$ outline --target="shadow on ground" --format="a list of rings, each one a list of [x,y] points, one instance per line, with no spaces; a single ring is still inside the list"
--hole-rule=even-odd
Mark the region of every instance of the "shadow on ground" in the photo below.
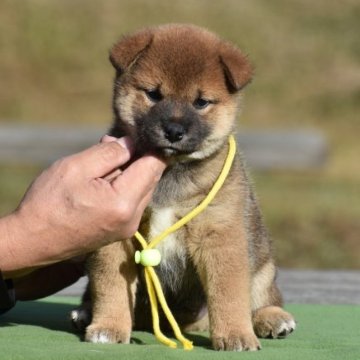
[[[73,333],[75,332],[70,323],[69,318],[69,313],[76,305],[53,302],[37,301],[31,301],[27,302],[18,302],[14,308],[0,317],[0,326],[2,327],[20,325],[32,325],[46,328],[48,329]]]

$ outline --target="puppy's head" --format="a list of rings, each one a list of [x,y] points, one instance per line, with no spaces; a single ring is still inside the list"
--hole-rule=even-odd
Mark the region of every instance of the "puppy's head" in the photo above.
[[[111,50],[110,60],[116,70],[113,105],[115,114],[114,134],[129,134],[134,140],[139,152],[154,151],[162,155],[180,161],[205,158],[213,153],[225,143],[228,136],[233,130],[240,90],[251,80],[252,70],[247,58],[232,45],[221,40],[215,35],[203,29],[189,25],[165,25],[159,27],[146,29],[121,39]]]

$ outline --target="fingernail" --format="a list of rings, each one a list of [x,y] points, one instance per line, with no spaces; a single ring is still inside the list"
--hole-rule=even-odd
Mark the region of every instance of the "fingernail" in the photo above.
[[[121,138],[120,138],[116,140],[122,147],[126,149],[131,153],[133,153],[134,147],[134,145],[130,137],[126,136]]]
[[[103,136],[100,140],[101,143],[106,143],[114,141],[116,141],[116,138],[112,136],[110,136],[106,134],[106,135]]]

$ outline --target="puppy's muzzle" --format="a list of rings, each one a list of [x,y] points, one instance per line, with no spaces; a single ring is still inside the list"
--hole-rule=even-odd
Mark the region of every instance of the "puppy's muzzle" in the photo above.
[[[137,135],[138,140],[137,147],[141,152],[152,150],[162,153],[166,156],[172,156],[190,154],[198,149],[210,131],[208,124],[200,118],[200,117],[189,105],[183,104],[169,100],[163,100],[152,107],[148,113],[141,115],[135,119],[136,123]]]

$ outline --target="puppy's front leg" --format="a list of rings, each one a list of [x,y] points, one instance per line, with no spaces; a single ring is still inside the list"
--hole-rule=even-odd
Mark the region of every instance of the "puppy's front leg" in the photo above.
[[[136,268],[133,258],[134,249],[130,240],[111,244],[100,249],[90,256],[88,261],[90,285],[92,304],[92,322],[86,330],[85,340],[90,342],[97,343],[129,343],[132,327],[134,310],[136,281],[137,281]]]
[[[260,344],[253,330],[251,318],[250,295],[250,286],[248,256],[245,234],[234,234],[234,229],[231,231],[217,228],[209,230],[203,239],[199,249],[194,257],[207,297],[209,316],[211,339],[215,350],[230,350],[234,351],[251,350],[256,350],[260,349]]]

